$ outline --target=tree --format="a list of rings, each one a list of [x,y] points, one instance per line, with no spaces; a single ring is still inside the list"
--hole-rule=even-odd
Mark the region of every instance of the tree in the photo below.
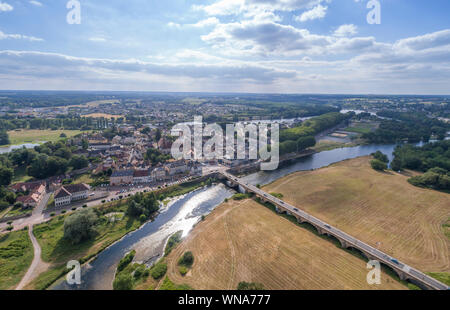
[[[78,244],[82,242],[91,238],[95,233],[94,225],[97,221],[97,216],[92,209],[85,209],[70,216],[65,220],[64,225],[64,238],[68,240],[73,244]]]
[[[179,259],[178,263],[179,265],[183,265],[187,267],[193,266],[192,265],[194,261],[194,257],[192,253],[193,252],[187,251],[189,252],[185,252],[181,258]]]
[[[302,151],[308,149],[306,148],[312,147],[316,145],[316,141],[314,136],[308,136],[306,137],[302,137],[297,140],[297,145],[298,151]]]
[[[392,170],[397,171],[401,171],[402,169],[402,163],[400,159],[396,158],[395,157],[391,164],[391,166]]]
[[[156,130],[155,136],[155,140],[158,141],[160,140],[162,136],[161,131],[159,128]]]
[[[379,160],[375,159],[370,162],[371,163],[371,167],[375,170],[379,171],[383,171],[387,169],[387,164]]]
[[[387,155],[384,154],[380,151],[378,151],[372,154],[371,155],[376,159],[380,161],[385,163],[389,163],[389,159]]]
[[[77,169],[81,169],[87,167],[89,163],[89,162],[86,158],[86,157],[81,155],[81,156],[74,155],[71,159],[69,163],[69,167],[70,166],[77,170]]]
[[[86,150],[88,149],[89,145],[89,143],[87,139],[82,139],[81,144],[83,149]]]
[[[237,290],[264,290],[264,288],[263,284],[259,283],[250,282],[252,283],[244,282],[240,282],[238,285]]]
[[[133,286],[133,280],[131,274],[125,273],[120,273],[115,279],[113,283],[113,289],[116,290],[132,290]]]
[[[13,170],[9,168],[5,167],[0,167],[0,185],[3,186],[7,186],[11,183],[13,176]]]
[[[9,136],[8,135],[6,131],[4,130],[0,130],[0,145],[6,145],[10,144]]]
[[[151,129],[148,127],[146,127],[142,129],[141,132],[143,134],[147,134],[145,135],[149,134],[149,133]]]

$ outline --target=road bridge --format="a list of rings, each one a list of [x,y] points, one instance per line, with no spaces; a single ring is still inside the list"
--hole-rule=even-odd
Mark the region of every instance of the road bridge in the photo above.
[[[306,212],[295,207],[265,192],[257,187],[247,183],[243,180],[223,170],[217,172],[224,178],[226,178],[231,187],[239,187],[239,190],[253,193],[264,202],[268,202],[274,205],[278,213],[286,213],[295,217],[299,223],[308,223],[315,227],[319,234],[328,235],[338,239],[343,248],[353,248],[358,250],[366,257],[370,260],[376,260],[394,270],[398,275],[401,280],[407,280],[424,288],[435,290],[449,290],[448,286],[433,278],[411,267],[400,261],[344,232],[311,215]]]

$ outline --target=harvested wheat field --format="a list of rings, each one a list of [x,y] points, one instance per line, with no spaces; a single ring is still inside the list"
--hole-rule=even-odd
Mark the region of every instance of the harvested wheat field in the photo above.
[[[367,272],[365,261],[339,248],[330,242],[276,214],[272,211],[252,200],[238,201],[231,201],[216,208],[203,222],[199,223],[189,235],[168,257],[168,278],[178,284],[186,284],[195,289],[216,289],[221,290],[236,289],[240,281],[263,283],[265,289],[277,290],[284,289],[406,289],[407,287],[383,273],[381,286],[369,286],[366,280]],[[180,274],[177,263],[185,251],[192,251],[195,259],[192,268],[184,277]]]
[[[391,255],[424,272],[450,272],[450,238],[445,234],[444,225],[450,217],[450,195],[445,193],[411,186],[407,181],[408,177],[403,175],[391,172],[380,173],[370,168],[370,157],[363,157],[342,162],[315,171],[301,172],[290,175],[278,180],[264,188],[267,192],[275,192],[284,194],[283,200],[296,206],[373,246]]]

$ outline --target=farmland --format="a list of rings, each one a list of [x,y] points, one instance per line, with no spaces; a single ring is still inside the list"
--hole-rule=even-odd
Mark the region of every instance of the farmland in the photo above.
[[[116,119],[125,117],[122,115],[115,115],[103,113],[90,113],[92,114],[82,115],[82,117],[100,118],[111,119]]]
[[[226,202],[217,208],[191,232],[187,239],[174,249],[168,257],[168,278],[178,284],[186,284],[195,289],[236,289],[241,281],[262,283],[265,289],[407,289],[404,285],[383,273],[381,286],[369,286],[366,281],[367,270],[365,261],[356,255],[341,249],[330,241],[276,214],[271,210],[252,200]],[[195,258],[192,268],[184,277],[180,274],[178,260],[185,251],[192,251]]]
[[[16,145],[28,143],[37,143],[45,141],[46,142],[53,142],[58,141],[63,133],[68,137],[72,137],[81,133],[81,131],[77,130],[14,130],[8,132],[9,137],[12,145]]]
[[[368,156],[338,163],[329,167],[314,171],[300,172],[282,178],[264,188],[267,192],[278,192],[284,194],[284,200],[300,208],[342,230],[424,272],[450,272],[450,241],[447,227],[450,214],[450,195],[436,191],[414,187],[406,181],[410,176],[389,172],[377,172],[370,168]]]

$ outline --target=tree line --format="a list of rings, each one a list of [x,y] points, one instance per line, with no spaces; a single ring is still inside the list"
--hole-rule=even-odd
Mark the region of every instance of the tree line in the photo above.
[[[397,147],[394,153],[394,159],[391,165],[392,169],[397,171],[405,169],[409,169],[422,172],[426,172],[423,175],[414,177],[408,180],[410,183],[416,186],[431,188],[439,190],[450,190],[450,140],[441,141],[433,143],[429,143],[421,147],[416,147],[408,144]]]
[[[308,120],[304,122],[299,126],[281,131],[280,134],[280,155],[283,155],[295,152],[299,152],[315,145],[316,144],[315,135],[325,130],[332,128],[349,119],[355,114],[353,113],[342,114],[337,112],[332,112]]]
[[[378,116],[384,117],[390,119],[384,119],[377,130],[373,132],[363,134],[362,138],[373,144],[394,143],[404,141],[411,143],[415,143],[423,141],[428,142],[433,135],[439,140],[445,139],[446,134],[450,129],[450,125],[437,119],[429,118],[425,113],[402,112],[386,111],[382,111],[377,113]]]

